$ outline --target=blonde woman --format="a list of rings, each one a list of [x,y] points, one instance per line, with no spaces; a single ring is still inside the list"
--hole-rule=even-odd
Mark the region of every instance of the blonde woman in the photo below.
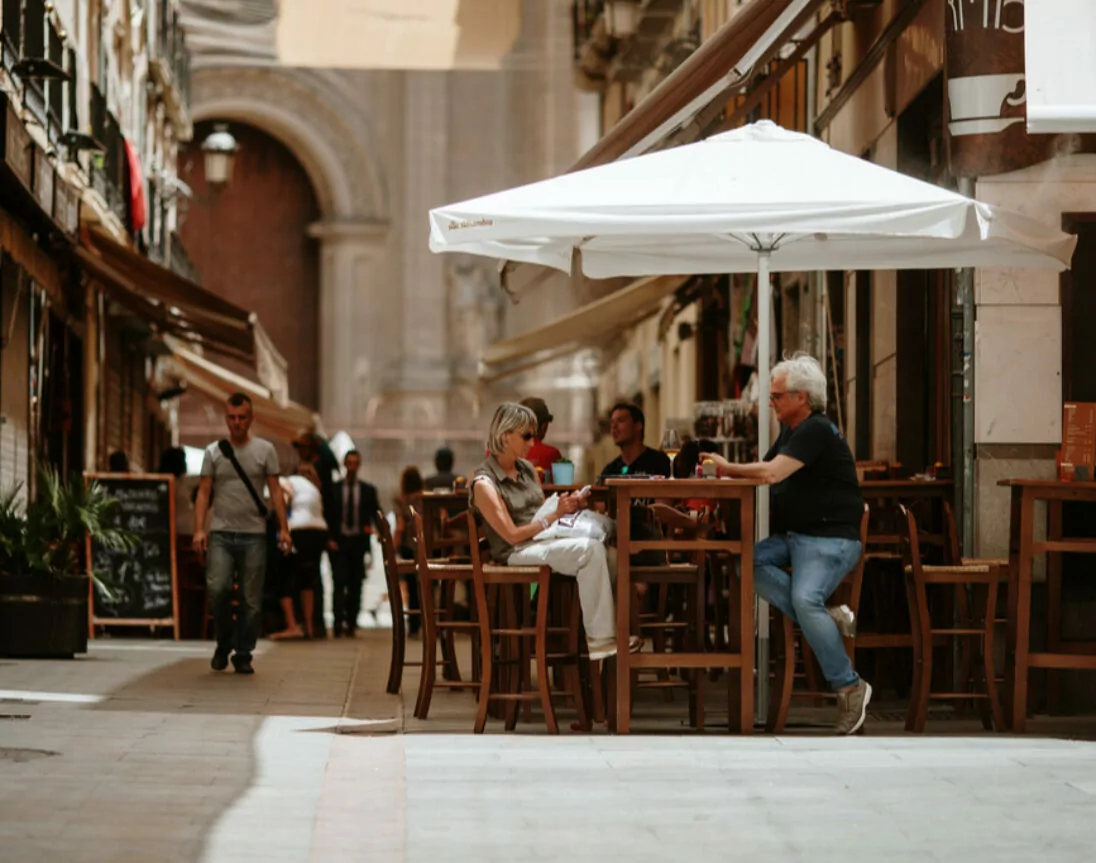
[[[282,489],[290,509],[288,521],[293,544],[293,553],[283,564],[284,579],[280,602],[286,619],[286,630],[271,635],[272,640],[314,637],[315,590],[320,584],[320,571],[321,559],[328,543],[328,527],[324,518],[321,484],[316,468],[311,462],[301,461],[295,474],[281,479]],[[299,594],[304,628],[296,621],[295,600]]]
[[[485,521],[492,559],[499,563],[527,566],[549,565],[555,573],[576,577],[591,660],[605,659],[616,654],[615,609],[609,559],[604,542],[589,538],[535,540],[536,536],[563,517],[584,507],[583,499],[575,494],[561,494],[556,511],[538,521],[533,521],[545,498],[535,468],[526,458],[538,427],[537,417],[531,409],[521,404],[504,403],[495,412],[488,434],[488,456],[473,473],[469,502]],[[641,641],[634,637],[629,648],[638,651]]]

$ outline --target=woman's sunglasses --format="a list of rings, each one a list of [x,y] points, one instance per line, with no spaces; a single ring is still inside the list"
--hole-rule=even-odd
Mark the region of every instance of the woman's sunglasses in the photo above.
[[[521,434],[522,440],[527,442],[533,439],[534,435],[532,432],[525,432]]]

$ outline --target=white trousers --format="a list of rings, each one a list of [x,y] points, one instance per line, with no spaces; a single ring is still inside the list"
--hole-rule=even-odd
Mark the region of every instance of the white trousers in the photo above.
[[[548,565],[555,573],[576,577],[580,602],[587,639],[599,641],[616,637],[615,610],[609,560],[606,547],[601,541],[588,538],[554,539],[531,543],[512,552],[507,561],[509,565],[532,566]]]

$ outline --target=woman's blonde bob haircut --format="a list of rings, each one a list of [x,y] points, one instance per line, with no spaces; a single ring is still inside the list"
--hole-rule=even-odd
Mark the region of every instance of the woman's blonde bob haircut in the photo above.
[[[496,410],[489,428],[487,442],[487,447],[491,454],[496,456],[502,453],[506,447],[504,436],[513,432],[535,432],[537,428],[537,417],[531,409],[523,405],[508,402],[500,405]]]

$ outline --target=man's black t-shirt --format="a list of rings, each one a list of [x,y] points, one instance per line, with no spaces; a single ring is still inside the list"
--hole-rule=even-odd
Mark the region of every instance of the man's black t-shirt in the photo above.
[[[666,477],[670,476],[671,463],[669,457],[661,451],[646,447],[640,455],[630,464],[626,465],[621,455],[607,465],[601,472],[601,476],[606,477],[629,476],[638,474],[655,475]]]
[[[771,492],[772,534],[792,532],[812,536],[859,539],[859,528],[863,513],[863,504],[853,456],[846,442],[835,425],[822,413],[816,412],[793,429],[785,427],[764,460],[769,462],[781,453],[802,462],[804,466],[782,482],[774,485]]]
[[[620,455],[602,469],[601,477],[614,477],[644,475],[669,477],[671,472],[671,463],[669,457],[662,451],[646,447],[634,461],[626,465]],[[648,518],[647,507],[655,501],[648,499],[637,498],[632,501],[630,538],[634,540],[654,540],[662,538],[657,528]],[[664,561],[664,554],[660,552],[645,552],[640,556],[634,556],[633,560],[639,563],[658,565]]]

